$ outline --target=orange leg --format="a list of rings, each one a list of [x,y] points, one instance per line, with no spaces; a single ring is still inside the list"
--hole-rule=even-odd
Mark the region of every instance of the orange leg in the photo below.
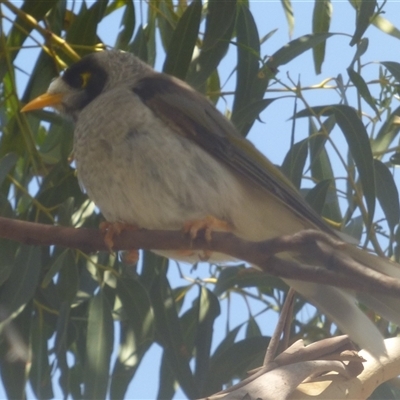
[[[137,226],[130,224],[118,222],[111,222],[105,221],[100,224],[100,230],[105,234],[104,241],[108,248],[111,254],[113,252],[114,240],[114,236],[118,235],[125,230],[135,230],[139,229]],[[129,250],[124,257],[127,262],[133,264],[139,259],[139,255],[138,250]]]
[[[232,225],[226,221],[220,220],[212,216],[207,216],[203,219],[187,221],[184,224],[183,231],[189,234],[192,240],[196,238],[200,230],[204,230],[205,238],[207,242],[211,242],[212,238],[212,231],[225,231],[229,232],[233,230]],[[199,256],[201,261],[206,261],[212,256],[212,252],[208,250],[204,250],[203,256]]]
[[[197,237],[199,230],[205,230],[205,238],[209,243],[212,238],[212,231],[223,231],[230,232],[233,228],[231,224],[225,221],[216,218],[212,216],[207,216],[203,219],[187,221],[184,224],[183,230],[185,233],[189,233],[191,238],[194,239]]]

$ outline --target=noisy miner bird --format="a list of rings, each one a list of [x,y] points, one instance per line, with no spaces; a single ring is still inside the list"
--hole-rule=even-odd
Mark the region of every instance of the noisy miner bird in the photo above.
[[[157,72],[130,53],[113,50],[88,55],[67,69],[62,76],[52,82],[47,92],[24,107],[22,112],[50,106],[74,120],[74,153],[79,181],[108,221],[125,223],[148,229],[179,230],[189,221],[204,221],[196,226],[219,230],[229,230],[239,237],[251,241],[260,241],[312,228],[336,235],[307,204],[290,183],[250,142],[240,136],[233,125],[204,97],[179,79]],[[377,354],[385,352],[381,333],[356,304],[356,294],[329,286],[291,280],[285,281],[326,314],[359,345]],[[400,324],[400,300],[387,296],[370,293],[362,295],[362,302],[395,323]],[[374,256],[351,245],[345,245],[344,250],[363,265],[400,279],[400,270],[390,261]],[[164,252],[168,257],[194,262],[198,261],[200,253]],[[213,253],[209,261],[219,261],[229,259],[226,255]],[[295,258],[295,253],[285,256]]]

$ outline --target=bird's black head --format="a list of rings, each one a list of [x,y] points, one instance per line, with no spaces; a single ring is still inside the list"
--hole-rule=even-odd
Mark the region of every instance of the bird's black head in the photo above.
[[[81,59],[81,60],[74,64],[65,71],[61,78],[73,91],[77,91],[80,95],[74,96],[75,104],[70,105],[76,110],[80,110],[82,109],[93,100],[103,91],[108,79],[108,74],[104,67],[98,61],[95,54],[91,54]]]
[[[140,78],[154,73],[151,67],[142,62],[132,54],[115,50],[110,50],[91,54],[86,56],[68,68],[61,77],[56,78],[50,85],[47,93],[35,99],[23,108],[23,111],[28,111],[49,106],[53,107],[63,114],[70,116],[76,121],[81,111],[102,93],[120,86],[129,87],[135,84]]]
[[[63,97],[60,104],[55,105],[55,108],[62,113],[71,116],[76,119],[80,111],[84,108],[99,95],[104,89],[108,80],[108,73],[104,65],[100,64],[95,53],[84,57],[79,61],[66,69],[62,76],[54,80],[49,87],[48,93],[52,94],[58,93],[62,93]]]

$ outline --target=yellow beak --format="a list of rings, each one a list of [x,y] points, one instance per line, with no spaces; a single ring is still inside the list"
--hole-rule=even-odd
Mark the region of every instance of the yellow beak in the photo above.
[[[52,94],[46,93],[42,95],[41,95],[34,99],[24,106],[21,110],[21,112],[25,112],[43,108],[49,106],[55,106],[60,104],[64,95],[59,93],[57,94]]]

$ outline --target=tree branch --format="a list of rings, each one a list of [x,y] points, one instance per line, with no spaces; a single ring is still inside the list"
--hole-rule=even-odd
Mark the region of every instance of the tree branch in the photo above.
[[[282,278],[295,279],[329,285],[361,291],[372,291],[395,296],[400,296],[400,280],[385,275],[364,266],[354,260],[342,251],[345,244],[320,231],[308,230],[302,231],[293,235],[287,235],[260,242],[251,242],[241,239],[230,233],[213,232],[211,243],[207,241],[201,232],[194,241],[180,231],[150,231],[142,229],[134,231],[126,230],[114,238],[114,251],[135,249],[156,250],[203,250],[220,252],[248,262],[257,266],[265,272]],[[16,220],[0,217],[0,237],[32,245],[55,245],[79,249],[87,252],[102,251],[108,250],[104,240],[104,234],[99,230],[94,229],[65,227],[42,224]],[[298,262],[279,258],[276,254],[289,251],[297,253],[305,257],[313,256],[313,261],[317,260],[321,267],[302,264]]]

